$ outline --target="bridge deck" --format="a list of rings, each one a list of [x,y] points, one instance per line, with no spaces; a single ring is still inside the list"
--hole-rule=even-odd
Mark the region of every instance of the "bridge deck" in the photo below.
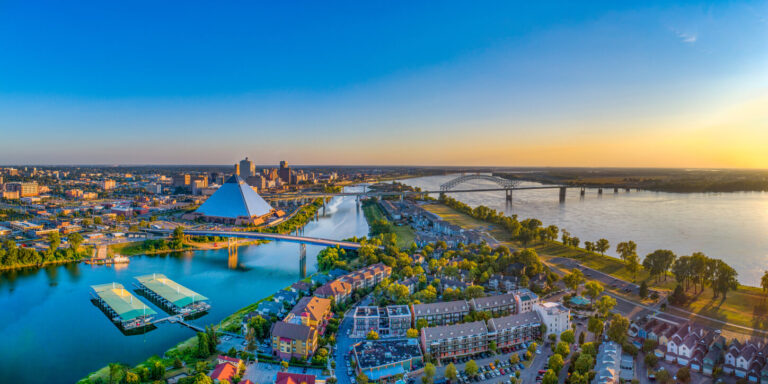
[[[345,249],[355,250],[361,248],[361,244],[353,242],[341,241],[311,237],[257,232],[225,231],[195,230],[185,230],[185,235],[198,236],[213,236],[258,239],[280,241],[284,241],[308,244],[324,246],[336,246]],[[148,232],[170,234],[172,230],[148,230]]]

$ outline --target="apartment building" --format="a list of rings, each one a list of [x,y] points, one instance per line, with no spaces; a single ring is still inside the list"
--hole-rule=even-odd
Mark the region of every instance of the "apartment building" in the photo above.
[[[493,318],[488,321],[489,343],[491,340],[497,342],[497,348],[502,349],[516,345],[539,338],[541,334],[541,319],[537,312],[525,312],[527,313],[515,314],[497,318]]]
[[[408,306],[404,305],[394,305],[386,307],[366,306],[361,306],[356,309],[353,318],[353,335],[356,337],[365,337],[369,332],[374,331],[381,337],[400,337],[405,336],[408,329],[411,328],[412,317]]]
[[[467,355],[473,355],[479,353],[488,351],[488,329],[484,321],[477,321],[468,323],[422,328],[420,334],[422,349],[425,354],[428,354],[437,359],[442,359]]]
[[[470,312],[470,306],[466,301],[462,300],[457,301],[432,303],[424,304],[413,304],[411,308],[413,315],[413,321],[416,325],[420,319],[425,319],[430,326],[439,325],[448,325],[461,322]]]
[[[359,269],[341,277],[339,279],[351,285],[352,290],[370,288],[380,283],[382,280],[391,276],[391,267],[387,266],[382,263],[378,263],[367,267]]]
[[[510,293],[510,294],[495,295],[478,298],[474,298],[469,301],[470,306],[474,311],[481,312],[489,312],[496,316],[513,314],[516,313],[516,301],[515,294]]]

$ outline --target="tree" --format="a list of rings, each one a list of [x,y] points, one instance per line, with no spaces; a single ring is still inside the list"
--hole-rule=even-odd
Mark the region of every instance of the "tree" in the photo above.
[[[637,245],[632,241],[628,241],[624,242],[620,242],[617,246],[616,251],[618,253],[622,260],[626,261],[629,256],[633,254],[636,255]]]
[[[658,360],[657,356],[653,353],[646,353],[644,359],[646,366],[653,368],[655,367],[658,361]]]
[[[629,320],[621,315],[615,314],[610,323],[607,332],[608,338],[613,341],[619,344],[622,344],[626,341],[628,328],[629,328]]]
[[[416,325],[418,330],[420,330],[423,328],[428,326],[428,323],[426,319],[422,318],[421,318],[417,320]]]
[[[128,384],[138,384],[142,383],[140,378],[136,373],[128,371],[125,375],[125,383]]]
[[[379,338],[379,336],[377,332],[372,330],[366,335],[366,339],[369,340],[378,340]]]
[[[603,238],[600,238],[595,244],[595,249],[603,255],[605,255],[605,252],[610,248],[610,244],[608,240]]]
[[[596,317],[590,317],[588,321],[588,331],[593,333],[595,335],[595,339],[599,339],[600,335],[603,331],[604,327],[603,321],[600,319]]]
[[[585,284],[585,293],[590,299],[591,304],[594,304],[594,300],[604,291],[604,287],[600,283],[596,281],[590,281]]]
[[[484,288],[481,286],[476,285],[472,285],[467,287],[465,291],[465,295],[466,299],[478,298],[484,296]]]
[[[554,351],[558,355],[567,357],[570,353],[569,344],[563,341],[561,341],[557,343],[557,344]]]
[[[585,341],[585,334],[584,332],[580,332],[579,334],[579,338],[578,339],[579,345],[583,345]]]
[[[654,275],[658,281],[663,274],[665,281],[667,272],[674,262],[677,256],[670,250],[659,249],[647,255],[646,256],[643,262],[643,266],[653,278]]]
[[[649,289],[648,288],[647,282],[644,280],[641,284],[639,288],[639,295],[641,299],[647,298]]]
[[[108,380],[109,384],[116,384],[122,382],[125,376],[125,371],[126,373],[125,367],[120,364],[116,363],[109,363],[109,376]]]
[[[466,374],[469,376],[474,376],[478,373],[478,369],[479,369],[477,364],[474,360],[470,360],[470,361],[466,363],[465,370]]]
[[[589,354],[585,353],[580,353],[579,356],[574,363],[574,368],[577,372],[582,373],[587,373],[591,369],[594,364],[594,357]]]
[[[450,363],[446,368],[444,374],[447,379],[452,382],[457,379],[458,376],[456,366],[452,363]],[[426,365],[425,367],[425,375],[426,373]],[[434,366],[432,365],[432,366],[434,370]]]
[[[676,376],[678,381],[683,383],[687,383],[691,380],[690,371],[688,367],[682,367],[677,371]]]
[[[636,275],[640,268],[639,259],[637,254],[633,252],[625,257],[625,262],[627,270],[633,274],[633,281],[636,281],[637,277]]]
[[[563,281],[568,288],[574,291],[578,294],[578,288],[584,280],[584,274],[579,270],[577,269],[562,278]]]
[[[765,294],[768,294],[768,270],[766,270],[761,278],[761,286]]]
[[[497,352],[497,345],[495,341],[491,341],[489,344],[489,350],[494,354],[498,353]]]
[[[569,344],[574,344],[575,342],[575,334],[573,330],[566,330],[560,334],[560,340]]]
[[[548,369],[545,373],[542,379],[542,384],[558,384],[558,379],[557,375],[552,369]]]
[[[596,302],[596,306],[599,313],[604,317],[607,315],[610,310],[614,308],[617,303],[613,297],[609,296],[603,296]]]
[[[519,355],[516,353],[515,353],[511,355],[509,360],[510,362],[510,364],[518,364],[519,362]]]
[[[165,371],[165,366],[162,361],[155,361],[155,362],[152,367],[151,374],[151,378],[154,380],[162,380],[166,370]]]
[[[197,335],[198,346],[197,347],[197,357],[201,358],[205,358],[210,356],[210,352],[209,339],[207,333],[203,332],[198,332]]]
[[[48,234],[49,250],[52,254],[56,251],[61,243],[61,239],[59,233],[57,232],[52,232]]]
[[[78,233],[75,232],[68,235],[68,241],[72,250],[76,252],[79,250],[80,246],[83,242],[84,240],[82,236]]]
[[[656,378],[658,382],[663,384],[670,383],[671,379],[670,375],[668,371],[664,369],[660,369],[656,374]]]
[[[369,380],[369,378],[363,372],[356,377],[356,382],[362,384],[368,384]]]
[[[738,273],[734,269],[724,262],[718,259],[714,259],[712,263],[713,267],[712,287],[715,299],[722,293],[723,300],[725,300],[728,291],[737,289],[739,284],[737,278]]]
[[[548,361],[548,365],[550,369],[554,370],[555,373],[559,373],[562,368],[564,365],[564,361],[562,355],[556,353],[551,356]]]
[[[431,382],[436,372],[436,370],[435,366],[431,363],[427,362],[425,365],[424,369],[424,373],[425,377],[429,378],[430,383]]]
[[[406,333],[407,338],[417,338],[419,334],[419,331],[415,329],[411,328],[412,329],[408,329]]]

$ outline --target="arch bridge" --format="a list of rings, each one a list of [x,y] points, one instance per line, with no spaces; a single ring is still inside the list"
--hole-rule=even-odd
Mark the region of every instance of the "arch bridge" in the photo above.
[[[460,176],[445,183],[440,186],[441,193],[452,190],[455,187],[466,182],[476,180],[483,180],[492,182],[498,185],[506,191],[506,200],[511,201],[512,199],[512,190],[519,185],[519,181],[506,179],[496,176],[480,174],[466,174]]]

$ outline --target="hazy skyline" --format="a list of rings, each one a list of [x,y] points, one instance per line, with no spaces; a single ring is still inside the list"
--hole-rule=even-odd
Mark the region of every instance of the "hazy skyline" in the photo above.
[[[5,2],[0,7],[0,164],[230,164],[246,155],[259,164],[272,164],[283,158],[293,164],[681,167],[768,168],[768,1],[732,3],[686,2],[648,4],[624,2],[552,3],[547,7],[528,4],[459,2],[301,3],[229,4],[132,2],[128,5],[98,2],[88,4]]]

